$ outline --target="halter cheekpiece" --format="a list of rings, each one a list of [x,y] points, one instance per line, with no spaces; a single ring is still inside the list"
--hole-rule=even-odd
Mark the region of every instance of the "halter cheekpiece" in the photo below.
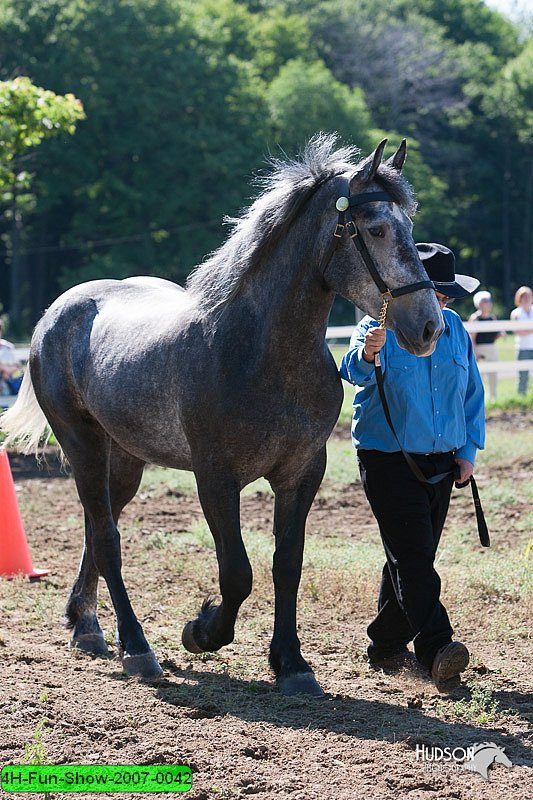
[[[388,305],[394,298],[423,289],[433,289],[434,285],[431,280],[421,281],[393,289],[389,289],[383,280],[368,250],[365,242],[358,229],[350,209],[363,204],[374,202],[387,202],[394,203],[392,196],[387,191],[365,192],[350,196],[350,179],[341,175],[341,193],[336,201],[335,206],[338,212],[338,220],[333,235],[333,240],[323,260],[324,266],[321,272],[324,273],[341,239],[346,231],[357,249],[381,294],[382,304],[379,314],[378,322],[383,328],[386,318]],[[346,222],[346,216],[349,211],[351,218]]]

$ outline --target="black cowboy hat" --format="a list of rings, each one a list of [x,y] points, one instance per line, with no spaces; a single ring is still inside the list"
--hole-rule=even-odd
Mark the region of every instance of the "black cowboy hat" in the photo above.
[[[433,281],[436,290],[450,298],[459,299],[472,294],[480,286],[480,281],[472,277],[455,273],[455,257],[453,251],[443,245],[435,243],[416,243],[416,249],[429,278]]]

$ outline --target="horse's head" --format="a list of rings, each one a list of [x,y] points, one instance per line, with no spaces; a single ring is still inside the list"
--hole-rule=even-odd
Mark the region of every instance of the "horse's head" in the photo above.
[[[393,157],[382,163],[383,153],[386,143],[384,139],[371,155],[357,166],[355,173],[339,176],[337,182],[331,181],[331,213],[327,215],[327,230],[337,234],[337,245],[329,258],[328,252],[329,244],[325,245],[326,261],[323,276],[327,286],[351,301],[368,314],[377,319],[381,308],[384,287],[392,291],[406,286],[407,293],[400,293],[389,302],[385,326],[393,330],[400,346],[417,355],[430,355],[444,327],[442,315],[433,288],[427,288],[428,277],[419,258],[412,235],[412,224],[410,216],[416,206],[409,186],[401,174],[406,154],[405,139]],[[341,198],[347,194],[348,186],[350,207]],[[369,259],[377,271],[377,277],[372,275]],[[335,226],[338,221],[346,222],[345,228]],[[380,200],[372,200],[373,193],[379,193]],[[420,282],[426,282],[426,288],[415,287]]]
[[[497,747],[497,753],[493,762],[502,764],[510,769],[512,767],[512,763],[504,751],[505,748],[501,747]]]
[[[494,763],[500,763],[509,768],[512,768],[512,763],[505,753],[504,749],[491,742],[485,742],[473,746],[471,758],[463,764],[463,769],[469,771],[478,773],[487,780],[490,780],[489,775],[489,767]]]

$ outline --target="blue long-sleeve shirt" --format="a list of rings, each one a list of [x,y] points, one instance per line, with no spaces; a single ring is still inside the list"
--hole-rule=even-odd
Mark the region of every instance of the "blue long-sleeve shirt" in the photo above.
[[[474,463],[477,450],[483,449],[485,436],[483,384],[476,363],[470,339],[459,316],[449,308],[443,311],[445,328],[432,355],[427,357],[417,357],[400,348],[393,333],[387,330],[385,345],[380,351],[386,396],[395,430],[404,449],[412,453],[446,452],[456,450],[456,456]],[[366,362],[362,355],[365,335],[369,329],[379,324],[370,317],[365,317],[353,333],[348,352],[343,357],[340,369],[341,377],[357,386],[353,405],[352,440],[356,448],[398,452],[399,447],[386,421],[378,391],[373,363]]]

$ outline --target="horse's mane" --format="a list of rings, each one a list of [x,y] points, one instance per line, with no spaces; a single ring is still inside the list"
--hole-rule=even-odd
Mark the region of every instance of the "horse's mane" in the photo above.
[[[280,238],[284,236],[302,208],[319,187],[330,178],[357,169],[359,150],[353,146],[337,147],[337,135],[320,133],[313,137],[307,144],[299,157],[294,159],[269,159],[270,173],[255,182],[263,189],[258,196],[240,217],[224,220],[233,225],[233,229],[225,243],[193,271],[187,280],[186,287],[204,310],[216,310],[225,304],[238,290],[244,278],[257,268],[269,255]],[[416,211],[416,203],[410,186],[390,165],[382,163],[374,180],[385,190],[411,215]]]
[[[472,757],[478,753],[482,750],[490,748],[493,749],[501,749],[498,746],[491,742],[483,742],[475,745],[472,750]]]

